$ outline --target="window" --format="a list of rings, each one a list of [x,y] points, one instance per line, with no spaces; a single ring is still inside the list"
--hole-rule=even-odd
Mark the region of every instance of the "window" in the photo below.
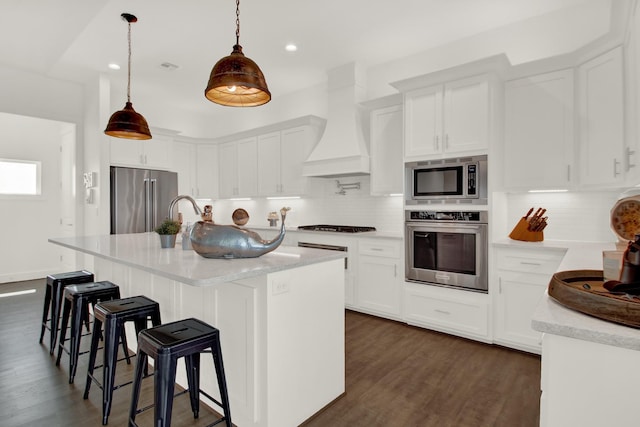
[[[36,161],[11,160],[5,159],[0,159],[0,195],[40,195],[41,191],[41,185],[40,181],[41,175],[41,163]]]

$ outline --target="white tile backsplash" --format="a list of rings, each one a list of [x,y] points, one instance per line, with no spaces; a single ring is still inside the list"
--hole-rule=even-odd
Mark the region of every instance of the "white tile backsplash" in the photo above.
[[[336,184],[336,179],[322,178],[312,178],[310,184],[310,196],[299,199],[278,200],[254,199],[247,201],[217,200],[212,201],[214,221],[221,224],[232,224],[232,212],[238,208],[243,208],[250,214],[250,220],[246,226],[268,226],[267,216],[270,211],[279,211],[281,207],[286,206],[291,207],[291,211],[287,214],[287,226],[293,226],[315,224],[327,224],[373,226],[379,231],[394,233],[402,233],[403,227],[403,200],[402,196],[384,197],[370,195],[368,175],[338,179],[342,183],[360,183],[360,190],[347,190],[345,195],[335,194],[339,190]],[[181,204],[180,209],[184,217],[184,222],[198,220],[190,206]],[[198,203],[202,207],[206,202],[199,199]]]
[[[360,183],[360,190],[347,190],[345,195],[337,194],[336,179],[322,178],[311,178],[310,195],[300,199],[278,200],[254,199],[247,201],[215,200],[207,203],[213,204],[214,221],[221,224],[232,224],[232,212],[238,208],[246,209],[250,216],[249,226],[268,226],[267,216],[270,211],[277,211],[284,206],[292,207],[287,216],[287,225],[293,227],[300,225],[325,224],[375,226],[379,231],[403,234],[403,196],[373,196],[369,195],[369,176],[339,178],[340,183]],[[494,239],[506,238],[517,222],[531,207],[542,207],[547,209],[548,225],[544,232],[545,240],[558,240],[604,242],[613,242],[617,240],[609,225],[610,210],[622,194],[621,190],[555,193],[494,193],[491,219]],[[198,220],[190,206],[180,204],[186,222]],[[201,207],[208,202],[198,200]]]
[[[620,196],[621,191],[617,190],[590,192],[544,193],[522,193],[506,195],[508,224],[506,234],[510,232],[519,219],[532,207],[542,207],[547,209],[545,215],[549,217],[547,226],[544,231],[545,240],[558,240],[614,242],[618,240],[610,228],[610,211]]]

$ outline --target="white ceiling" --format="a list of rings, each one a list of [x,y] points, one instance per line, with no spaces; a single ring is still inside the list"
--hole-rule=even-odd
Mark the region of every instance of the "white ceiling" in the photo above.
[[[195,111],[207,106],[203,93],[211,69],[217,60],[229,54],[235,41],[235,2],[230,0],[3,0],[0,5],[0,64],[74,81],[83,81],[101,72],[110,74],[114,80],[122,82],[126,79],[127,25],[119,16],[124,11],[138,16],[138,22],[132,25],[133,60],[132,73],[132,97],[135,102],[136,85],[155,85],[159,96],[175,99],[176,104]],[[265,75],[273,97],[324,82],[328,69],[353,61],[369,66],[408,56],[450,42],[562,9],[586,3],[602,3],[610,0],[279,0],[243,0],[240,5],[240,42],[246,55],[258,63]],[[297,53],[285,52],[284,45],[290,41],[300,46]],[[167,61],[181,68],[167,72],[159,65]],[[108,62],[119,62],[123,68],[119,71],[107,70]]]

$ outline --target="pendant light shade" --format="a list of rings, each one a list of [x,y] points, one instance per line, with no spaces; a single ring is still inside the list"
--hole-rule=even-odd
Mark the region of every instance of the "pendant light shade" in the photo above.
[[[204,93],[206,98],[215,103],[226,106],[245,107],[259,106],[271,101],[271,94],[268,89],[263,73],[255,62],[243,54],[239,41],[239,0],[236,0],[236,43],[231,54],[219,60],[212,69],[208,83]]]
[[[134,110],[130,98],[131,64],[131,22],[137,22],[137,18],[133,15],[124,13],[120,16],[128,22],[128,60],[127,101],[123,109],[112,114],[104,132],[109,136],[128,139],[141,140],[147,140],[152,138],[146,119]]]
[[[121,110],[114,112],[111,117],[104,132],[109,136],[128,139],[145,140],[152,138],[146,119],[140,114],[133,109],[131,102],[126,102],[125,107]]]

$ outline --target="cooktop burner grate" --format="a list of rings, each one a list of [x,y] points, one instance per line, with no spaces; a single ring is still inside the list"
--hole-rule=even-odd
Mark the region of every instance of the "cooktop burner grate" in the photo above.
[[[364,226],[352,226],[332,225],[321,224],[317,225],[312,225],[298,226],[298,230],[315,231],[341,232],[346,233],[352,233],[369,232],[376,231],[376,227]]]

